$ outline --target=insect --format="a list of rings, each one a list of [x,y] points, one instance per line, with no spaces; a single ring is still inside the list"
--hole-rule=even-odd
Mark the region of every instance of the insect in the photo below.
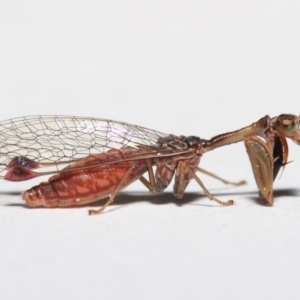
[[[219,135],[209,140],[202,139],[195,136],[179,136],[163,133],[142,127],[125,123],[102,119],[67,116],[32,116],[12,119],[0,122],[0,178],[10,181],[23,181],[43,175],[53,175],[49,180],[31,188],[23,193],[23,198],[30,207],[44,206],[49,207],[64,207],[82,205],[108,197],[108,201],[98,210],[90,210],[89,214],[99,214],[113,201],[117,193],[138,179],[153,193],[160,193],[167,187],[174,177],[174,195],[178,198],[182,198],[185,190],[191,179],[196,180],[208,198],[224,206],[233,205],[233,200],[223,202],[210,194],[195,172],[200,171],[224,182],[234,184],[198,167],[201,158],[204,153],[219,147],[244,140],[248,137],[263,136],[270,125],[269,117],[267,116],[250,125],[239,130]],[[148,172],[148,180],[143,176]]]

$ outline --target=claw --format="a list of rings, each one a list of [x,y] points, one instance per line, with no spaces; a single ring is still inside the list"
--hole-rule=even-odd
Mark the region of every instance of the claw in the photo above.
[[[274,201],[273,196],[273,156],[265,143],[260,139],[254,136],[248,138],[244,141],[251,164],[255,179],[260,192],[260,198],[264,204],[272,205]]]

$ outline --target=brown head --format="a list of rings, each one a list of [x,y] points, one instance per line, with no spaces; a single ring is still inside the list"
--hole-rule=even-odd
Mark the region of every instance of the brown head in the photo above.
[[[296,144],[300,145],[300,132],[299,127],[300,117],[295,115],[289,114],[282,114],[277,117],[273,126],[274,130],[280,135],[293,140]]]

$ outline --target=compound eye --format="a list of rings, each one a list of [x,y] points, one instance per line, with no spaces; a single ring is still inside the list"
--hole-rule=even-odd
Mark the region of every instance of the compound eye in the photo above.
[[[285,136],[289,136],[294,134],[297,129],[295,120],[296,116],[292,115],[280,115],[277,119],[277,120],[275,124],[275,130],[279,133]]]

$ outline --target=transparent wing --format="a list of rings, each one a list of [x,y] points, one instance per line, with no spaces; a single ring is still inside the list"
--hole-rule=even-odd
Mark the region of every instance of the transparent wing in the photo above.
[[[159,132],[138,126],[111,120],[81,117],[67,116],[30,116],[7,120],[0,122],[0,178],[3,178],[9,168],[16,166],[21,166],[34,169],[40,164],[44,166],[48,164],[52,166],[58,171],[74,162],[87,157],[97,155],[103,153],[107,153],[113,149],[120,149],[124,147],[129,147],[133,149],[138,149],[142,146],[147,146],[152,151],[159,152],[159,141],[164,140],[170,140],[170,135]]]

